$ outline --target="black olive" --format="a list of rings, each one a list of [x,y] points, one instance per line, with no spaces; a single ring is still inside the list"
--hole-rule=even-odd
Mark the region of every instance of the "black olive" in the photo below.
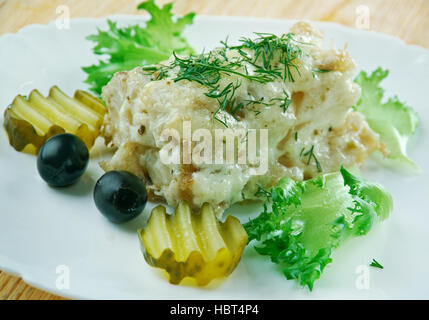
[[[115,170],[106,173],[98,180],[95,186],[93,195],[96,206],[101,213],[112,222],[117,223],[122,223],[130,220],[138,216],[143,210],[147,202],[147,192],[144,183],[135,175],[127,171]]]
[[[62,187],[70,185],[77,181],[83,174],[87,167],[89,159],[89,153],[87,147],[81,139],[72,134],[65,133],[56,135],[47,140],[39,150],[37,158],[37,168],[42,179],[52,186],[57,187]]]

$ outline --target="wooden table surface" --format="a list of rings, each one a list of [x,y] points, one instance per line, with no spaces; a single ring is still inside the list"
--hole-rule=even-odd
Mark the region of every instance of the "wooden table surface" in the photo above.
[[[333,21],[350,27],[366,29],[394,35],[403,39],[406,43],[419,45],[429,49],[429,0],[284,0],[175,0],[174,12],[178,14],[184,14],[191,11],[204,15],[220,15],[251,16],[273,18],[304,19],[322,21]],[[45,24],[57,18],[56,10],[58,6],[66,4],[69,8],[71,17],[102,17],[113,13],[128,14],[143,14],[135,9],[141,0],[5,0],[0,0],[0,34],[17,32],[23,26],[35,23]],[[61,299],[61,298],[28,286],[20,279],[0,271],[0,299]],[[159,5],[170,1],[157,1]]]

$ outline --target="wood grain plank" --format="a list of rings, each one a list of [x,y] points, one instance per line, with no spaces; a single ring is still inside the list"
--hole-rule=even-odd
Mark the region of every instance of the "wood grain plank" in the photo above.
[[[367,6],[370,14],[370,21],[369,30],[387,33],[403,39],[406,43],[418,45],[429,48],[429,0],[301,0],[175,0],[174,11],[178,14],[184,14],[191,11],[204,15],[250,16],[285,19],[298,19],[335,22],[355,28],[358,17],[357,9],[361,6]],[[126,14],[145,14],[135,9],[140,0],[0,0],[0,34],[15,33],[24,26],[35,23],[45,24],[56,19],[57,15],[56,10],[60,4],[68,6],[72,18],[83,17],[102,17],[113,13]],[[0,299],[61,299],[61,298],[28,286],[23,281],[16,277],[10,276],[0,271]],[[170,0],[159,0],[157,4],[164,4]]]
[[[358,17],[356,10],[359,6],[367,6],[370,11],[370,30],[382,32],[398,36],[408,43],[429,47],[429,2],[425,0],[329,0],[322,1],[314,0],[231,0],[227,1],[201,0],[176,0],[174,10],[179,15],[193,10],[199,14],[218,15],[232,15],[315,20],[337,22],[354,28]],[[60,5],[68,6],[72,18],[81,17],[102,17],[112,13],[133,14],[145,14],[135,9],[140,0],[86,0],[3,0],[0,4],[0,33],[15,32],[27,24],[40,23],[45,24],[57,17],[56,9]],[[169,1],[161,0],[158,4],[163,4]]]
[[[9,277],[5,279],[2,289],[0,291],[0,300],[2,300],[7,299],[7,298],[15,288],[17,284],[18,284],[20,279],[16,277]]]
[[[27,285],[24,290],[21,294],[17,299],[20,300],[29,300],[29,298],[33,291],[38,289],[36,289],[32,287]],[[52,299],[56,297],[57,296],[52,295]]]
[[[20,278],[14,290],[11,291],[8,295],[6,299],[9,300],[18,300],[20,296],[24,293],[25,289],[29,286],[21,279]]]

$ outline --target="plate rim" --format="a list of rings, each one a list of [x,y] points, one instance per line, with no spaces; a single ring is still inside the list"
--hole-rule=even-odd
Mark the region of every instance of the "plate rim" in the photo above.
[[[294,23],[300,21],[308,22],[317,25],[325,25],[342,29],[348,32],[352,32],[359,35],[375,36],[376,37],[388,38],[404,46],[409,47],[429,53],[429,47],[427,48],[418,44],[411,44],[406,42],[400,37],[379,31],[371,30],[359,29],[344,25],[340,23],[331,21],[323,21],[307,19],[293,19],[271,18],[251,16],[229,15],[200,15],[202,14],[194,16],[194,23],[200,20],[226,20],[247,21],[251,20],[260,22],[289,23],[287,22]],[[141,15],[133,14],[111,14],[103,17],[78,17],[69,19],[72,22],[89,22],[94,21],[103,22],[109,19],[119,19],[123,20],[130,19],[142,19],[142,23],[150,19],[148,14]],[[52,20],[47,23],[34,23],[26,25],[21,28],[16,32],[8,32],[0,35],[0,42],[4,38],[24,35],[32,29],[39,29],[55,27],[56,21]],[[192,24],[188,27],[191,28]]]

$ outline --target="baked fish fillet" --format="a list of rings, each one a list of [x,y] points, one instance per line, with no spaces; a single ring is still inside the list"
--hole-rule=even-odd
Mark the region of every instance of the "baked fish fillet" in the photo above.
[[[269,35],[259,35],[259,42],[246,42],[240,47],[225,46],[190,60],[185,57],[174,57],[158,66],[116,73],[109,83],[103,88],[103,98],[107,105],[104,128],[104,137],[117,149],[112,159],[101,164],[104,170],[124,169],[133,172],[146,182],[151,199],[160,199],[172,206],[177,206],[180,200],[186,200],[196,209],[206,202],[210,203],[219,213],[234,203],[247,199],[256,199],[259,191],[275,185],[280,178],[286,175],[298,180],[311,178],[321,173],[337,171],[342,164],[346,166],[360,165],[374,150],[384,150],[376,133],[371,130],[362,115],[351,110],[360,97],[361,89],[353,80],[356,70],[355,63],[345,49],[323,48],[323,34],[306,23],[300,22],[292,27],[289,34],[272,38],[273,44],[267,44]],[[187,141],[182,134],[184,122],[191,124],[193,133],[198,129],[208,129],[215,137],[215,129],[244,129],[245,133],[250,129],[268,129],[267,153],[268,171],[260,176],[251,173],[252,164],[231,164],[183,163],[168,164],[161,160],[160,151],[168,142],[162,136],[166,129],[174,129],[181,133],[180,141],[174,141],[179,151],[187,144],[194,146],[197,142]],[[220,71],[213,88],[192,79],[192,67],[201,67],[204,63],[229,68],[235,72]],[[221,92],[229,87],[234,89],[223,109]],[[261,80],[265,71],[268,76],[266,81]],[[210,89],[217,97],[210,96]]]

